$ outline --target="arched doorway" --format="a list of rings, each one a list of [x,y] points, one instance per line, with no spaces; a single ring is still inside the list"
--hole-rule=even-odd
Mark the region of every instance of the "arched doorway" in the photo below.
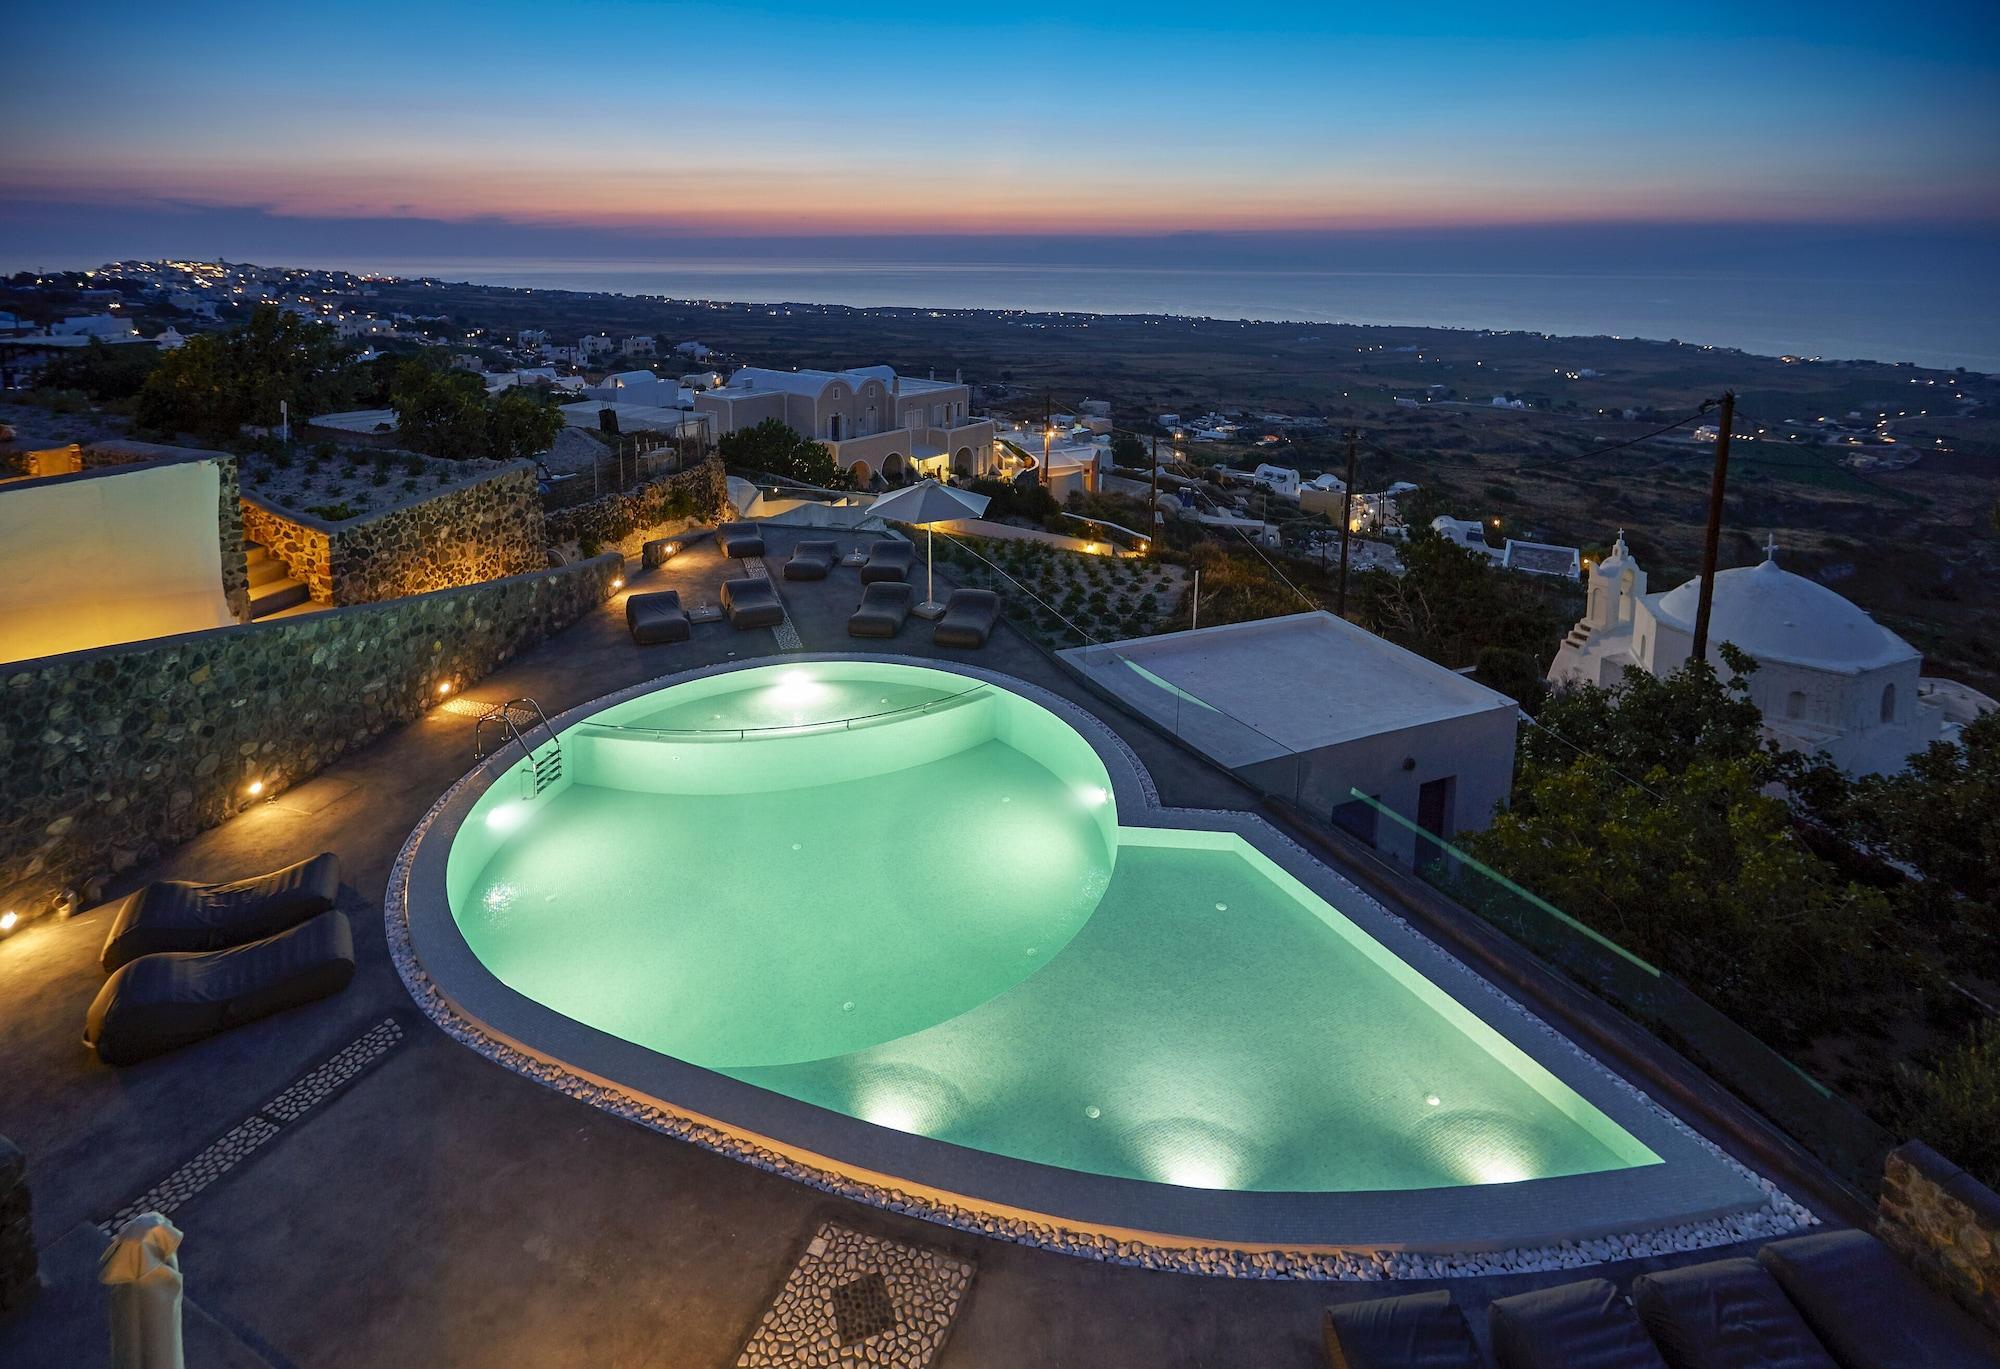
[[[972,450],[968,447],[961,447],[954,457],[953,466],[954,473],[963,476],[971,476],[974,472]]]
[[[1896,691],[1893,683],[1888,683],[1884,688],[1880,703],[1880,721],[1884,723],[1890,723],[1896,720]]]
[[[906,474],[905,458],[900,453],[892,452],[883,460],[882,473],[885,479],[891,483],[900,483]]]
[[[849,473],[854,488],[858,490],[868,490],[874,482],[874,471],[865,461],[855,461],[850,468]]]

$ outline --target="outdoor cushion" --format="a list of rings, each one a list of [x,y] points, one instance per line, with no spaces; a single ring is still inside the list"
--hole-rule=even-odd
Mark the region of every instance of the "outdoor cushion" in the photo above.
[[[183,881],[156,881],[116,902],[99,962],[109,972],[142,955],[163,952],[211,951],[275,935],[333,907],[339,883],[338,858],[330,851],[268,874],[227,883],[206,884]]]
[[[816,580],[826,578],[838,557],[837,544],[831,541],[800,541],[784,564],[783,573],[787,580]]]
[[[765,549],[760,526],[754,523],[732,523],[724,525],[717,530],[717,540],[725,556],[736,558],[761,557]]]
[[[907,542],[886,539],[875,542],[869,550],[869,556],[860,573],[861,582],[866,584],[878,581],[902,581],[906,579],[913,564],[914,548]]]
[[[877,582],[865,586],[860,606],[848,621],[847,630],[851,636],[871,638],[894,638],[908,617],[915,594],[913,586],[903,582]]]
[[[1489,1321],[1494,1351],[1502,1369],[1665,1369],[1665,1363],[1638,1319],[1612,1283],[1602,1279],[1591,1279],[1498,1299],[1489,1307]]]
[[[1834,1369],[1835,1364],[1770,1274],[1753,1259],[1738,1257],[1658,1271],[1640,1276],[1632,1284],[1632,1299],[1646,1328],[1671,1369]]]
[[[1326,1352],[1333,1369],[1481,1369],[1482,1361],[1463,1314],[1443,1289],[1423,1293],[1333,1305],[1324,1311],[1323,1330]]]
[[[2000,1346],[1943,1295],[1932,1290],[1887,1247],[1866,1232],[1842,1229],[1773,1241],[1760,1249],[1757,1260],[1770,1272],[1831,1356],[1846,1369],[1939,1369],[2000,1364]]]
[[[734,628],[776,627],[784,621],[783,606],[769,580],[761,577],[749,577],[724,582],[720,588],[721,603]]]
[[[933,633],[934,642],[939,645],[971,648],[983,646],[998,620],[1000,609],[1000,598],[994,591],[962,588],[952,592]]]
[[[355,965],[351,929],[345,914],[329,910],[279,935],[221,951],[147,954],[124,965],[107,980],[88,1011],[84,1039],[107,1064],[127,1065],[198,1041],[253,1020],[339,992],[351,979]]]
[[[641,644],[649,644],[684,641],[690,638],[690,624],[676,591],[667,590],[630,595],[627,600],[628,629],[634,641]]]

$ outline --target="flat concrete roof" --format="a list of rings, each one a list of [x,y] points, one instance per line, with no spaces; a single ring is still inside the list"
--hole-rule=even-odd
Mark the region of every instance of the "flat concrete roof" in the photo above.
[[[1197,731],[1202,749],[1223,765],[1236,766],[1462,716],[1519,708],[1513,700],[1325,611],[1316,611],[1071,649],[1060,653],[1125,702],[1181,731]]]

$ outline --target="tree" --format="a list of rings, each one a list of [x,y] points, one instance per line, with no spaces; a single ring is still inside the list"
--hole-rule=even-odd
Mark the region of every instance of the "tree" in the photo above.
[[[180,347],[162,355],[138,394],[137,415],[141,425],[170,432],[188,432],[219,439],[234,437],[245,423],[276,427],[287,401],[295,418],[325,410],[343,390],[341,349],[331,328],[260,304],[245,322],[221,334],[197,334]]]
[[[1114,464],[1121,467],[1146,469],[1150,464],[1147,445],[1135,434],[1121,430],[1114,433],[1110,444]]]
[[[723,436],[718,445],[722,458],[728,466],[759,471],[824,488],[847,488],[850,482],[848,473],[838,467],[830,451],[821,443],[797,432],[781,420],[773,418]]]
[[[1989,1186],[2000,1187],[2000,1097],[2000,1020],[1989,1019],[1975,1023],[1968,1033],[1927,1068],[1901,1070],[1905,1099],[1899,1120],[1908,1134],[1918,1136]]]
[[[1537,697],[1542,690],[1536,663],[1549,658],[1569,621],[1546,584],[1497,570],[1485,557],[1422,525],[1413,529],[1402,548],[1403,574],[1377,569],[1361,574],[1356,599],[1359,621],[1370,630],[1447,666],[1479,665],[1482,680],[1532,707],[1539,699],[1512,692],[1524,688]]]
[[[534,458],[549,450],[564,426],[564,417],[553,396],[545,388],[517,386],[507,388],[491,401],[488,417],[488,455],[503,460]]]
[[[45,366],[38,380],[39,385],[53,389],[71,389],[81,391],[96,403],[134,398],[140,391],[164,354],[148,344],[110,346],[93,337],[84,348],[59,354]]]
[[[1862,843],[1882,850],[1916,874],[1899,891],[1907,909],[1941,934],[1977,967],[1989,974],[2000,969],[2000,713],[1987,713],[1964,726],[1959,741],[1938,741],[1916,754],[1899,774],[1866,776],[1854,782],[1839,815]]]
[[[390,402],[397,416],[398,441],[416,451],[429,455],[450,458],[480,457],[488,454],[487,396],[480,378],[466,372],[450,370],[422,359],[402,362],[391,385]]]

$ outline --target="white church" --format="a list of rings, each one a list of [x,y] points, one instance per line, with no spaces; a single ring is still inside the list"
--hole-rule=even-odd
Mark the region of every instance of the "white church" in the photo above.
[[[1750,681],[1750,698],[1761,710],[1767,735],[1784,747],[1808,753],[1822,751],[1852,775],[1900,771],[1909,755],[1938,740],[1954,738],[1962,725],[1995,702],[1957,682],[1921,678],[1920,653],[1840,595],[1818,583],[1780,568],[1772,545],[1761,564],[1717,572],[1711,609],[1708,658],[1723,679],[1729,677],[1719,646],[1730,642],[1760,664]],[[1581,681],[1608,687],[1618,684],[1629,666],[1663,677],[1680,668],[1690,657],[1701,582],[1695,578],[1668,592],[1648,594],[1646,573],[1630,554],[1621,530],[1610,555],[1590,570],[1586,613],[1565,639],[1547,675],[1553,684]]]

